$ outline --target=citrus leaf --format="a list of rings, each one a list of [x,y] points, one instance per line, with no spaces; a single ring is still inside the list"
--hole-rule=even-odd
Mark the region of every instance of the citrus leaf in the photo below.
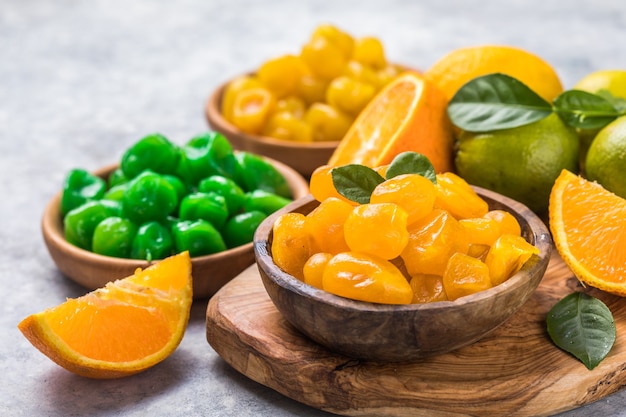
[[[554,101],[555,109],[558,114],[567,125],[574,128],[591,129],[600,129],[618,117],[620,113],[612,103],[603,96],[579,90],[569,90],[560,94]]]
[[[361,204],[365,204],[369,203],[371,194],[375,187],[384,181],[383,177],[375,171],[369,167],[357,164],[351,164],[344,166],[333,168],[331,172],[333,183],[337,191],[343,196],[350,200]]]
[[[448,106],[448,114],[452,122],[458,127],[464,130],[474,132],[484,132],[519,127],[543,119],[553,112],[552,106],[527,86],[515,78],[499,73],[495,73],[475,78],[460,88],[451,100]]]
[[[584,293],[576,292],[567,296],[553,306],[546,319],[548,332],[555,345],[578,358],[590,370],[596,367],[609,353],[616,339],[616,332],[614,320],[610,310],[603,302]]]
[[[419,174],[430,180],[436,184],[436,175],[435,170],[431,162],[424,154],[408,151],[407,152],[403,152],[397,155],[392,161],[386,172],[386,178],[389,179],[402,174]]]
[[[605,89],[601,89],[595,93],[595,94],[604,98],[610,102],[616,109],[621,115],[626,114],[626,99],[621,97],[617,97]]]

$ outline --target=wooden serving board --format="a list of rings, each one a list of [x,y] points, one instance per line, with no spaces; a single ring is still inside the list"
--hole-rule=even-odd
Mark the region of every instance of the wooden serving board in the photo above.
[[[582,287],[561,259],[554,255],[542,282],[529,301],[507,322],[489,336],[471,345],[451,353],[409,363],[381,363],[360,361],[336,354],[309,340],[283,319],[266,293],[255,265],[251,266],[220,290],[209,302],[207,310],[207,340],[217,353],[240,373],[295,400],[332,413],[349,416],[547,416],[593,402],[622,388],[626,383],[626,299]],[[591,372],[577,359],[554,346],[545,329],[545,315],[557,301],[573,291],[585,291],[605,302],[615,317],[618,339],[608,357]]]

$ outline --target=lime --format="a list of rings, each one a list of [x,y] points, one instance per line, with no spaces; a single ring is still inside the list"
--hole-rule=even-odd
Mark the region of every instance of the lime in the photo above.
[[[626,100],[626,70],[598,70],[585,76],[576,83],[573,88],[591,93],[603,95],[606,98],[618,99]],[[600,129],[577,129],[581,141],[580,150],[580,158],[581,168],[585,170],[585,162],[589,146]],[[626,102],[613,102],[619,106],[624,106]]]
[[[471,184],[495,191],[521,202],[538,214],[543,214],[547,211],[550,192],[555,180],[563,168],[577,173],[579,142],[575,131],[567,127],[555,113],[541,120],[521,127],[481,133],[462,132],[459,138],[458,148],[455,157],[455,163],[458,174]]]
[[[589,149],[586,160],[586,175],[588,180],[599,182],[604,188],[626,199],[626,177],[623,175],[626,170],[626,116],[622,116],[603,128],[596,136]]]

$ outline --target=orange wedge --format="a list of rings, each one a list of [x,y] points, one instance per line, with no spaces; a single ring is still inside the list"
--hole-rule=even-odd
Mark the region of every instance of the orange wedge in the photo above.
[[[504,73],[521,81],[546,100],[552,102],[563,90],[562,84],[554,68],[540,57],[525,50],[509,46],[499,45],[480,45],[456,49],[445,55],[424,73],[425,78],[437,85],[444,93],[448,99],[452,98],[459,88],[474,78],[492,73]]]
[[[124,279],[112,282],[103,287],[78,298],[70,299],[57,306],[29,316],[19,323],[18,328],[33,345],[57,364],[74,373],[87,377],[103,379],[123,377],[140,372],[160,362],[170,355],[181,342],[188,322],[192,300],[191,262],[188,253],[184,252],[161,261]]]
[[[348,164],[358,164],[375,167],[390,163],[397,154],[407,151],[422,153],[428,157],[437,172],[451,171],[453,166],[452,159],[453,133],[446,111],[448,102],[444,94],[434,85],[415,72],[405,72],[392,81],[375,96],[361,112],[339,144],[329,160],[328,165],[340,166]]]
[[[578,278],[582,282],[602,290],[622,296],[626,296],[626,223],[626,200],[606,190],[597,183],[588,181],[564,169],[556,180],[551,192],[549,206],[550,227],[556,247],[562,258]]]

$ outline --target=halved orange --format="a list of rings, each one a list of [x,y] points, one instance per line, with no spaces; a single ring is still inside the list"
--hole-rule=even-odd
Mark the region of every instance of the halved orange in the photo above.
[[[106,379],[131,375],[142,371],[160,362],[170,355],[181,342],[188,322],[192,300],[191,264],[188,251],[163,260],[126,278],[112,282],[103,287],[78,298],[70,299],[59,305],[27,317],[18,324],[18,328],[33,345],[57,364],[72,372],[86,377]]]
[[[448,101],[444,94],[433,84],[417,73],[408,71],[397,77],[378,93],[359,114],[329,160],[328,165],[339,166],[350,164],[358,164],[374,167],[389,164],[397,154],[406,151],[412,151],[424,154],[428,157],[437,172],[451,171],[453,167],[452,157],[453,137],[452,126],[446,112]]]
[[[622,296],[626,296],[626,223],[626,200],[608,191],[598,184],[587,180],[564,169],[556,180],[551,192],[549,206],[550,227],[557,250],[563,259],[580,281],[596,288]]]

